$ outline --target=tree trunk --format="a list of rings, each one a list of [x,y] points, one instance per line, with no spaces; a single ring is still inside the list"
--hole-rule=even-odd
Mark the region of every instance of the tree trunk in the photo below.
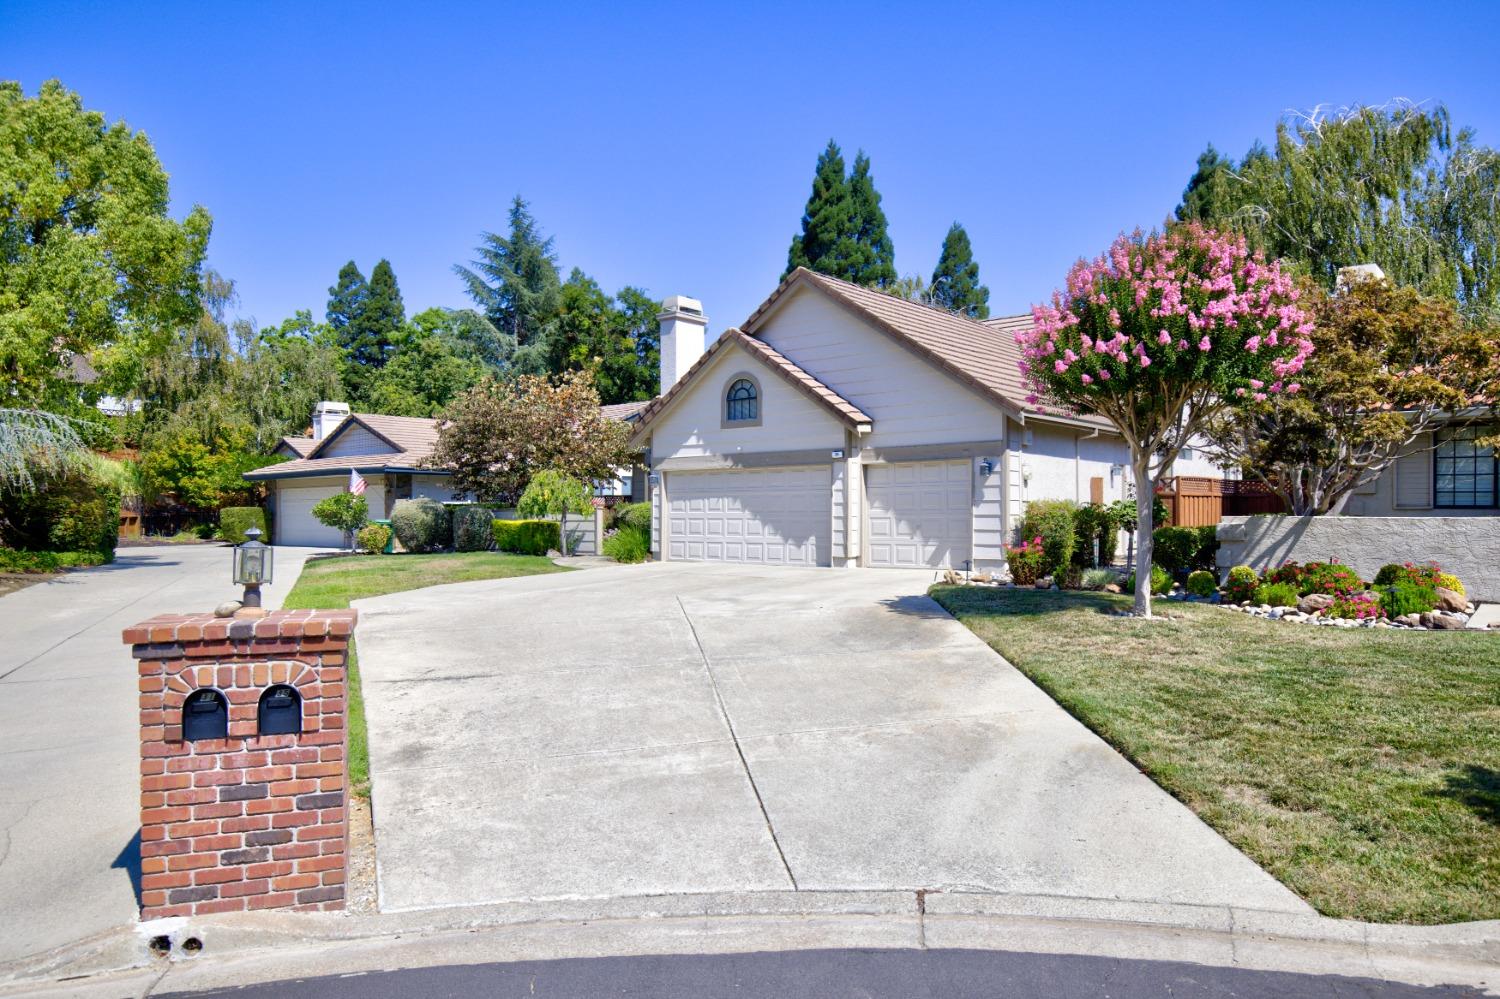
[[[566,526],[567,522],[566,507],[564,507],[560,517],[560,550],[563,557],[568,557],[568,539]]]
[[[1148,452],[1137,458],[1134,474],[1136,482],[1137,504],[1134,611],[1138,615],[1149,619],[1152,611],[1151,574],[1153,550],[1153,512],[1155,496],[1155,483],[1150,474],[1150,456]]]

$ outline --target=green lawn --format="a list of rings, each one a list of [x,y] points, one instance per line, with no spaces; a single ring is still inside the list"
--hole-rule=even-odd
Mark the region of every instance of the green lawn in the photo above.
[[[1332,629],[1268,622],[1202,605],[1157,604],[1175,620],[1151,622],[1109,617],[1108,610],[1129,606],[1128,596],[939,586],[931,594],[981,638],[1223,835],[1326,915],[1386,922],[1437,923],[1500,918],[1500,635]]]
[[[317,559],[306,562],[300,577],[283,602],[284,609],[344,609],[357,599],[449,583],[566,571],[546,558],[490,552],[451,553],[447,554],[362,556]],[[350,785],[355,794],[369,796],[369,766],[367,732],[356,650],[351,642],[348,661]]]

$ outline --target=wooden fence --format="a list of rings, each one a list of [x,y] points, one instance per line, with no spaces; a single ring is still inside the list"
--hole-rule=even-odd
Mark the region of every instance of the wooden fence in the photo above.
[[[1231,480],[1202,477],[1179,476],[1164,480],[1158,484],[1157,495],[1167,507],[1167,525],[1189,527],[1218,525],[1224,516],[1264,514],[1285,512],[1285,506],[1281,499],[1259,481]]]

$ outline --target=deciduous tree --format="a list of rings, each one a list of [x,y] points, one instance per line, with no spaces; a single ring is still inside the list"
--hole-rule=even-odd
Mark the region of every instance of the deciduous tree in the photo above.
[[[629,464],[633,456],[628,446],[629,425],[602,417],[599,399],[590,371],[574,371],[552,378],[527,375],[508,383],[490,377],[457,399],[447,412],[430,463],[452,469],[452,484],[458,492],[486,501],[514,502],[535,473],[548,468],[585,482],[612,477],[616,468]]]
[[[1033,404],[1059,406],[1074,413],[1099,416],[1112,422],[1129,445],[1137,495],[1154,496],[1158,478],[1195,434],[1227,407],[1298,390],[1293,380],[1312,351],[1310,318],[1297,303],[1298,289],[1280,263],[1251,252],[1242,237],[1224,237],[1195,223],[1176,223],[1163,233],[1122,235],[1103,256],[1077,262],[1050,304],[1035,306],[1033,328],[1016,332],[1023,372],[1034,389]],[[1149,617],[1153,525],[1150,504],[1140,503],[1136,527],[1137,560],[1135,610]]]
[[[570,554],[567,518],[569,514],[582,515],[592,511],[592,493],[587,483],[552,469],[544,469],[533,476],[518,501],[517,512],[520,516],[532,518],[557,516],[560,520],[561,553],[565,556]]]

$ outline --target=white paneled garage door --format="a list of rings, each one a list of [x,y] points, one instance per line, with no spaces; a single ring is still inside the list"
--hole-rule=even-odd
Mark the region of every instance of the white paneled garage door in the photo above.
[[[343,545],[342,533],[320,523],[312,514],[312,507],[326,497],[347,490],[347,479],[339,479],[337,485],[323,484],[312,486],[282,485],[278,491],[273,530],[276,543],[281,545],[337,548]],[[370,482],[368,475],[365,495],[372,519],[384,517],[384,495],[382,487]]]
[[[868,537],[869,565],[876,567],[960,567],[970,558],[972,529],[972,485],[969,461],[915,462],[867,465],[864,469],[868,509]]]
[[[828,466],[801,468],[667,473],[668,549],[669,559],[808,566],[831,565],[831,472]]]

